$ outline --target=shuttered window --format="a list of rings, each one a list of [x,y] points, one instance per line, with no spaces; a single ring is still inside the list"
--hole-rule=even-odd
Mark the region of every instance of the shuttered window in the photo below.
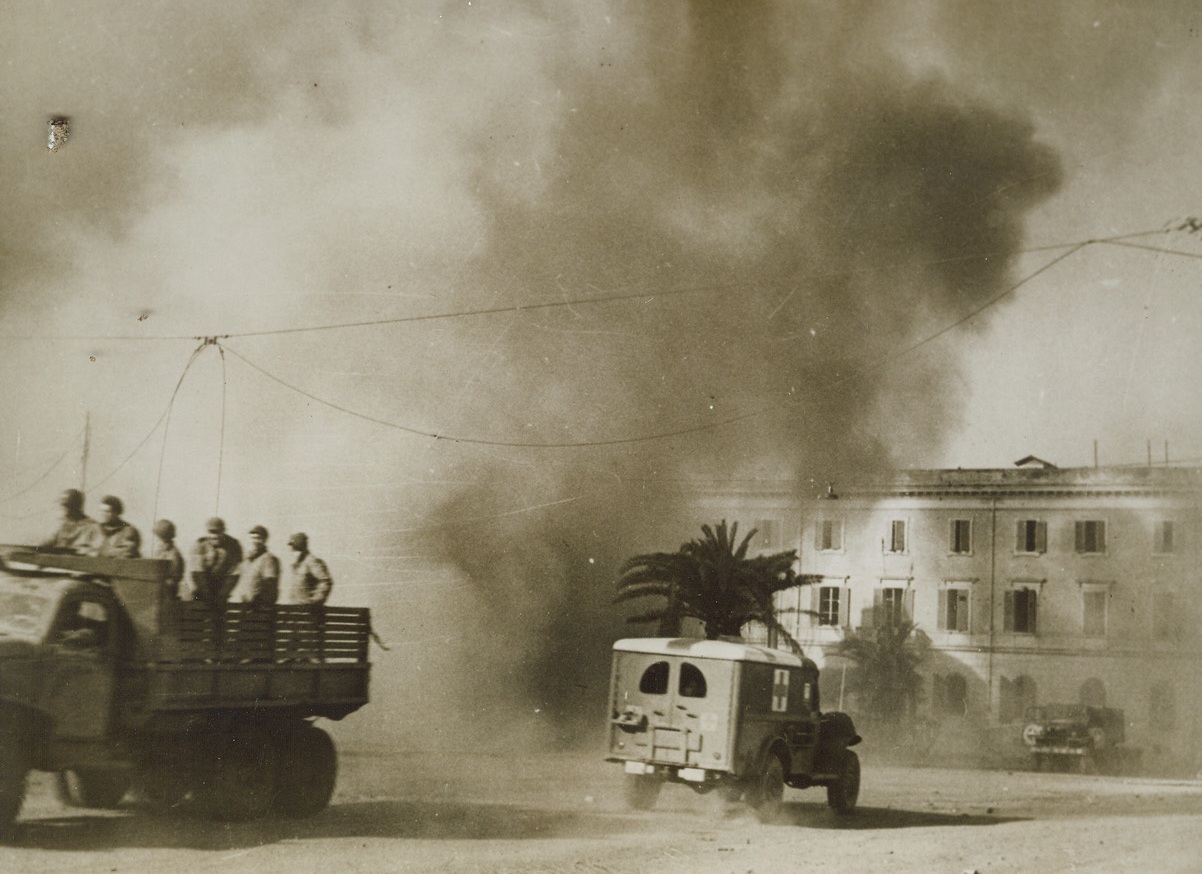
[[[960,587],[946,589],[940,592],[940,609],[939,626],[941,630],[956,632],[966,632],[970,631],[969,606],[969,589]]]
[[[906,522],[903,520],[892,520],[890,528],[889,539],[887,545],[887,551],[893,553],[903,553],[907,551],[906,530]]]
[[[816,527],[816,548],[820,551],[839,551],[843,549],[843,525],[842,520],[834,519],[822,519]]]
[[[1046,552],[1047,533],[1045,521],[1032,519],[1017,521],[1016,544],[1015,549],[1016,553],[1041,554]]]
[[[1106,552],[1106,526],[1104,520],[1085,520],[1075,522],[1075,551],[1080,554],[1099,554]]]
[[[1003,630],[1010,632],[1032,634],[1036,633],[1037,623],[1037,606],[1038,594],[1036,590],[1025,588],[1016,588],[1005,592]]]
[[[967,519],[951,519],[949,538],[949,551],[954,554],[968,554],[972,552],[971,537],[971,520]]]

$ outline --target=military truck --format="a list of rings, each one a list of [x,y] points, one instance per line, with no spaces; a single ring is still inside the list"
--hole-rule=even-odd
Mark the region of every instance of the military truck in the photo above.
[[[164,584],[167,562],[51,554],[26,547],[0,547],[0,830],[9,831],[21,808],[30,770],[54,772],[59,795],[67,805],[114,808],[133,786],[151,804],[192,809],[221,819],[240,820],[268,815],[307,816],[323,810],[333,793],[338,765],[330,735],[312,723],[318,717],[338,720],[368,703],[370,616],[367,609],[281,605],[264,609],[234,603],[220,607],[177,600]]]
[[[1125,717],[1122,709],[1073,704],[1047,704],[1026,709],[1023,739],[1032,753],[1032,763],[1035,770],[1065,770],[1072,768],[1082,772],[1121,773],[1138,764],[1139,751],[1125,745]]]
[[[773,649],[732,641],[648,638],[619,640],[613,645],[607,761],[621,763],[626,771],[626,802],[635,809],[652,808],[665,783],[684,784],[700,794],[720,789],[729,800],[745,800],[765,822],[776,818],[781,807],[784,787],[826,786],[828,805],[839,813],[850,813],[856,805],[860,784],[860,763],[852,747],[862,741],[847,713],[820,712],[817,667],[813,661]]]

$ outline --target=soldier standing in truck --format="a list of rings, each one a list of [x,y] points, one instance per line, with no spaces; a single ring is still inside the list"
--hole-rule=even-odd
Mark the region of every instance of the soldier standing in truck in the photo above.
[[[83,513],[84,497],[82,492],[76,489],[67,489],[60,495],[58,503],[62,510],[62,520],[59,527],[52,536],[41,543],[41,547],[72,552],[85,555],[96,555],[103,541],[104,536],[97,522]]]
[[[332,578],[324,561],[309,552],[307,535],[303,533],[295,533],[289,537],[288,545],[297,553],[291,565],[291,582],[290,599],[292,603],[315,605],[323,605],[328,598],[332,587]]]
[[[100,557],[121,558],[140,558],[141,534],[136,528],[122,518],[123,502],[115,496],[108,495],[101,499],[100,521],[99,525],[104,537],[103,541],[97,553]]]
[[[170,564],[164,580],[164,585],[173,597],[182,597],[180,586],[184,576],[184,559],[174,543],[176,532],[174,523],[166,519],[160,519],[153,525],[153,532],[154,540],[151,558],[165,560]]]
[[[198,539],[193,549],[191,560],[191,577],[193,585],[192,600],[202,601],[213,606],[220,606],[226,603],[237,583],[239,570],[243,556],[241,544],[226,532],[224,520],[213,516],[206,524],[206,535]]]
[[[249,531],[249,547],[240,572],[238,586],[233,599],[259,607],[267,607],[276,603],[279,595],[280,563],[278,558],[267,550],[268,531],[263,525],[255,525]]]

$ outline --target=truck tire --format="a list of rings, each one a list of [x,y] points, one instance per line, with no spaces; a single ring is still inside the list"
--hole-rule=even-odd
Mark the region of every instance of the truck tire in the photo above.
[[[633,775],[627,774],[624,789],[625,799],[628,807],[634,810],[649,810],[654,806],[659,796],[664,781],[658,777],[642,775]]]
[[[784,765],[779,756],[770,752],[765,758],[758,772],[753,775],[745,791],[746,802],[752,807],[760,821],[767,823],[775,821],[779,817],[783,803],[784,779]]]
[[[109,809],[116,808],[127,793],[131,783],[130,777],[126,773],[80,770],[58,771],[55,787],[58,798],[65,806]]]
[[[0,840],[10,840],[13,834],[15,821],[21,809],[25,796],[29,766],[29,750],[20,737],[9,734],[0,735]]]
[[[195,796],[200,812],[213,819],[230,822],[248,821],[266,816],[270,812],[277,785],[279,747],[274,737],[267,731],[253,727],[237,729],[226,738],[214,743],[209,750],[212,758],[196,786]]]
[[[848,814],[853,811],[857,803],[860,786],[860,765],[857,753],[845,749],[838,778],[827,786],[827,800],[829,807],[839,814]]]
[[[334,791],[337,774],[337,757],[333,741],[325,730],[306,724],[293,730],[285,739],[279,762],[274,810],[281,815],[289,817],[305,817],[315,815],[327,807]]]

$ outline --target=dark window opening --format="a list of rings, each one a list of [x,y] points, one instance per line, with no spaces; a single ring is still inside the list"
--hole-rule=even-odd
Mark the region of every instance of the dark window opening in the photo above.
[[[965,519],[957,519],[951,521],[950,540],[950,552],[957,554],[971,554],[971,520]]]
[[[1104,553],[1106,549],[1105,522],[1101,520],[1076,521],[1075,536],[1075,544],[1076,552],[1082,554],[1095,554]]]
[[[679,693],[682,697],[699,698],[705,697],[707,693],[707,685],[705,677],[697,667],[687,662],[681,665],[679,685]]]
[[[639,691],[645,694],[652,694],[659,695],[666,694],[668,690],[669,672],[670,668],[668,662],[663,661],[652,664],[644,671],[639,686]]]
[[[1046,552],[1046,523],[1038,520],[1021,520],[1017,522],[1016,553],[1040,554]]]
[[[1018,588],[1005,592],[1004,615],[1004,630],[1010,632],[1035,634],[1037,625],[1037,605],[1038,595],[1035,589]]]

